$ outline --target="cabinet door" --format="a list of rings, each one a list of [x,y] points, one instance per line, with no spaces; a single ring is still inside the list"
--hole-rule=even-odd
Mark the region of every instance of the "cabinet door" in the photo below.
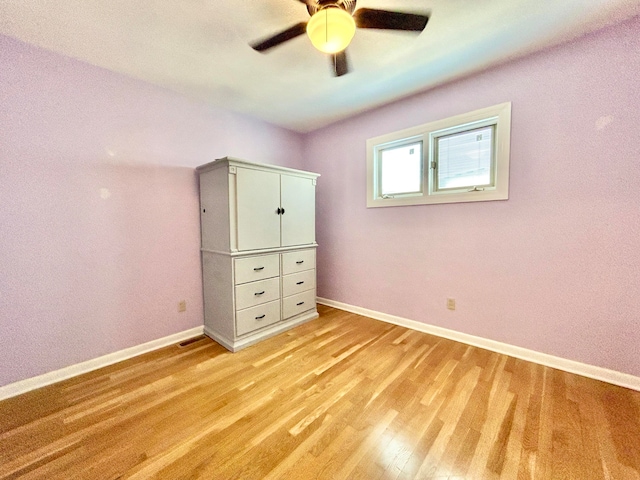
[[[280,247],[280,216],[277,212],[280,205],[280,174],[243,168],[237,168],[236,179],[237,190],[236,194],[238,250],[250,250],[276,247]]]
[[[289,246],[309,244],[315,243],[315,186],[312,179],[293,176],[281,175],[281,205],[285,210],[281,222],[282,246]]]

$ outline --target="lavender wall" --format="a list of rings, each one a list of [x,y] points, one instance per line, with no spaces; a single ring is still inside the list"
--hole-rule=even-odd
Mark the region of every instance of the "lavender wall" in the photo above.
[[[224,155],[312,170],[323,174],[318,184],[319,296],[625,372],[639,375],[640,261],[640,136],[640,94],[636,84],[640,69],[640,18],[567,45],[509,64],[337,124],[303,137],[252,119],[191,102],[175,94],[0,36],[0,375],[0,386],[202,325],[197,184],[193,167]],[[505,202],[365,209],[365,139],[504,101],[513,101],[511,198]],[[445,310],[445,297],[456,297],[457,311]],[[185,298],[188,311],[179,315],[176,302]]]
[[[302,140],[299,135],[258,121],[194,103],[172,93],[0,36],[0,251],[0,386],[203,325],[199,248],[198,186],[193,167],[225,155],[300,168]],[[178,314],[177,303],[185,299],[188,311]]]
[[[485,72],[309,134],[305,139],[306,168],[323,174],[318,185],[318,295],[322,297],[640,376],[640,154],[640,54],[640,18],[574,42]],[[365,209],[365,139],[506,101],[512,101],[512,124],[510,200],[495,202]],[[446,296],[457,300],[456,312],[446,310]]]

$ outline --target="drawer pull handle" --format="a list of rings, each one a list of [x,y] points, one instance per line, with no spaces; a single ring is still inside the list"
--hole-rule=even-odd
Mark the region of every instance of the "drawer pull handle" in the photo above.
[[[255,317],[256,320],[260,320],[264,318],[265,318],[266,314],[263,314],[263,315]]]
[[[264,294],[266,292],[264,291],[260,291],[262,292],[258,292],[254,293],[255,296],[259,296]]]
[[[298,285],[302,285],[304,282],[305,281],[301,281],[296,283]]]
[[[306,302],[302,301],[304,302],[300,302],[295,305],[299,306],[302,305]]]
[[[264,267],[257,267],[252,270],[256,271],[259,271],[264,269],[266,267],[262,266]]]
[[[305,261],[303,260],[299,260],[301,261],[297,261],[296,264],[301,264]]]

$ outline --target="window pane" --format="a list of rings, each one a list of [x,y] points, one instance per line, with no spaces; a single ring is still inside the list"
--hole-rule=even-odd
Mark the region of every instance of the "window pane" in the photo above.
[[[492,185],[492,168],[494,125],[482,128],[444,136],[437,138],[437,189],[445,189]]]
[[[417,142],[412,144],[386,149],[380,151],[380,191],[381,195],[388,195],[408,193],[417,193],[422,191],[422,142]]]

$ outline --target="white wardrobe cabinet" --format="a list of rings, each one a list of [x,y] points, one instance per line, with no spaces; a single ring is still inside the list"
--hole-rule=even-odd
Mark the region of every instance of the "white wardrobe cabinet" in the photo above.
[[[203,279],[206,334],[230,350],[235,351],[301,323],[318,317],[316,306],[315,225],[315,189],[317,174],[280,167],[264,165],[226,157],[197,168],[200,180],[200,189]]]
[[[241,251],[311,244],[315,243],[315,178],[294,176],[280,173],[241,167],[236,168],[237,221],[237,249]]]

